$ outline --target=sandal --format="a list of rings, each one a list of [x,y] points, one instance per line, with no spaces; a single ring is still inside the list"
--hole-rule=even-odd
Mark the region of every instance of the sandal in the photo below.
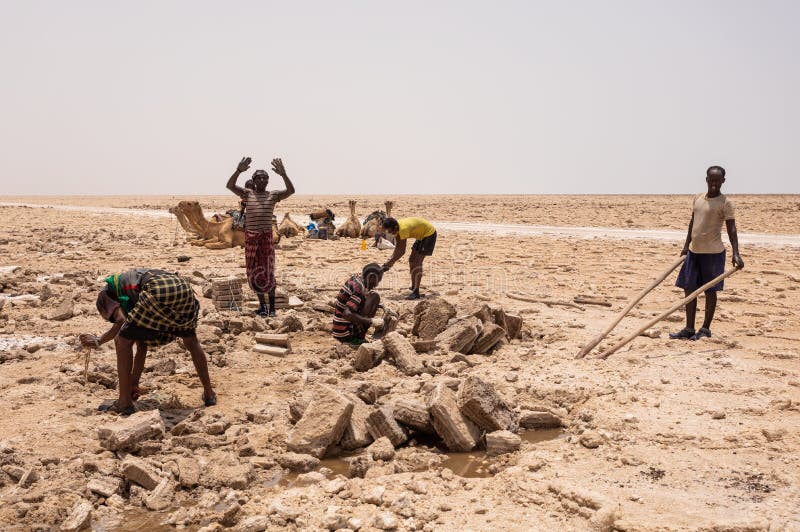
[[[670,333],[669,336],[670,339],[691,339],[695,336],[695,332],[693,329],[685,328],[680,331],[676,333]]]
[[[711,338],[711,330],[705,327],[701,327],[690,339],[690,340],[695,341],[705,337]]]
[[[116,400],[110,403],[105,403],[101,404],[98,408],[99,411],[104,412],[115,413],[124,416],[128,416],[136,412],[134,404],[124,408],[119,407],[118,401]]]
[[[217,398],[216,394],[212,394],[211,396],[207,398],[204,392],[201,397],[204,403],[204,406],[207,407],[215,406],[217,403]]]

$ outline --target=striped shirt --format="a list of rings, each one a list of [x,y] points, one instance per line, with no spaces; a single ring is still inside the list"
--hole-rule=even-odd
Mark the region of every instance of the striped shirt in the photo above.
[[[361,314],[366,298],[367,291],[361,274],[354,274],[344,285],[340,291],[336,299],[332,333],[335,338],[342,338],[347,339],[355,336],[362,337],[366,331],[361,332],[362,327],[353,324],[344,317],[345,309],[349,309],[352,313]]]
[[[274,205],[276,201],[275,195],[269,191],[259,192],[254,190],[246,189],[246,195],[244,199],[246,203],[246,209],[245,228],[247,231],[260,232],[272,231]]]

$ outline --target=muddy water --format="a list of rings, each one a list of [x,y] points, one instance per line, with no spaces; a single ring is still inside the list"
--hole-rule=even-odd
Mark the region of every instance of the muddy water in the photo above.
[[[93,523],[92,530],[96,532],[165,532],[174,530],[174,526],[162,524],[174,509],[164,512],[151,512],[143,508],[129,509],[117,517],[101,519]],[[483,450],[465,453],[444,453],[447,457],[440,466],[451,469],[456,475],[470,478],[494,476],[490,469],[496,459],[488,456]],[[524,432],[521,436],[523,441],[534,444],[557,439],[563,437],[563,431],[559,429],[546,429]],[[348,476],[349,465],[345,458],[330,458],[321,461],[321,468],[326,468],[332,471],[331,477],[338,475]],[[296,473],[283,474],[277,471],[272,478],[264,482],[265,487],[279,486],[283,488],[292,487],[297,477]],[[200,526],[191,526],[183,529],[189,531],[197,530]]]
[[[459,453],[448,453],[448,457],[441,465],[452,470],[458,476],[470,478],[493,476],[494,473],[489,470],[495,460],[482,451],[475,452]],[[523,441],[530,443],[538,443],[557,439],[563,436],[563,431],[560,429],[542,429],[544,430],[527,431],[521,434]]]

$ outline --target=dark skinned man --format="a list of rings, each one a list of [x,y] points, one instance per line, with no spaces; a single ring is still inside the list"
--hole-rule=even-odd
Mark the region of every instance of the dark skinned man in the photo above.
[[[398,219],[388,218],[381,224],[384,231],[396,237],[395,249],[391,258],[382,267],[384,272],[389,270],[406,252],[407,239],[411,238],[415,239],[409,259],[410,272],[412,285],[406,299],[413,300],[421,298],[419,291],[423,273],[423,262],[426,256],[432,256],[436,244],[437,234],[434,226],[425,219],[416,217]]]
[[[380,305],[380,295],[374,290],[383,278],[382,268],[376,263],[371,263],[364,267],[361,273],[352,275],[340,290],[336,300],[332,333],[335,338],[344,343],[359,344],[364,342],[367,330],[373,325],[377,330],[384,326],[383,319],[374,317]]]
[[[218,401],[211,385],[205,353],[199,342],[195,332],[200,306],[189,282],[175,274],[160,270],[140,268],[109,276],[98,296],[96,306],[101,316],[114,325],[101,336],[82,334],[79,338],[82,345],[88,348],[97,348],[109,341],[114,341],[117,359],[119,397],[114,403],[101,405],[100,410],[129,415],[135,411],[134,402],[139,396],[139,382],[144,366],[147,349],[164,345],[179,337],[190,354],[204,390],[202,398],[206,406],[213,406]],[[135,345],[136,349],[135,359],[133,349]]]
[[[721,187],[725,180],[725,170],[719,166],[710,166],[706,174],[707,192],[696,196],[693,201],[693,212],[689,223],[686,241],[680,255],[687,255],[675,285],[684,289],[686,295],[723,273],[725,265],[725,249],[721,236],[723,222],[725,223],[732,250],[732,265],[737,268],[743,268],[744,264],[739,254],[738,238],[733,205],[727,197],[721,193]],[[705,291],[705,313],[703,325],[696,333],[694,329],[697,305],[696,299],[686,305],[686,327],[679,332],[670,334],[670,338],[695,340],[711,336],[710,326],[716,309],[717,292],[723,289],[723,281]]]
[[[252,174],[253,189],[242,188],[236,185],[239,175],[248,170],[252,161],[251,157],[243,157],[227,183],[227,188],[236,194],[246,202],[245,233],[245,253],[248,282],[251,288],[257,295],[260,303],[257,315],[264,317],[275,317],[275,254],[272,228],[274,207],[276,203],[289,197],[296,191],[287,174],[281,159],[277,158],[272,160],[272,170],[283,178],[286,189],[278,191],[267,191],[269,176],[265,170],[257,170]],[[265,300],[265,293],[268,297],[269,306]]]

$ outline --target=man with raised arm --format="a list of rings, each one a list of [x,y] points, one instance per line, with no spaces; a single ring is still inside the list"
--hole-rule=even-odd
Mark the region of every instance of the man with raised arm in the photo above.
[[[257,314],[262,317],[275,317],[275,254],[272,228],[274,207],[276,203],[289,197],[296,191],[288,176],[280,157],[272,160],[272,170],[283,178],[286,189],[277,191],[267,191],[269,176],[265,170],[259,169],[252,174],[253,189],[240,188],[236,183],[240,174],[248,170],[252,161],[251,157],[243,157],[227,183],[227,188],[236,194],[246,202],[247,208],[245,223],[245,253],[248,282],[251,288],[257,295],[260,303]],[[268,306],[264,295],[268,295]]]

